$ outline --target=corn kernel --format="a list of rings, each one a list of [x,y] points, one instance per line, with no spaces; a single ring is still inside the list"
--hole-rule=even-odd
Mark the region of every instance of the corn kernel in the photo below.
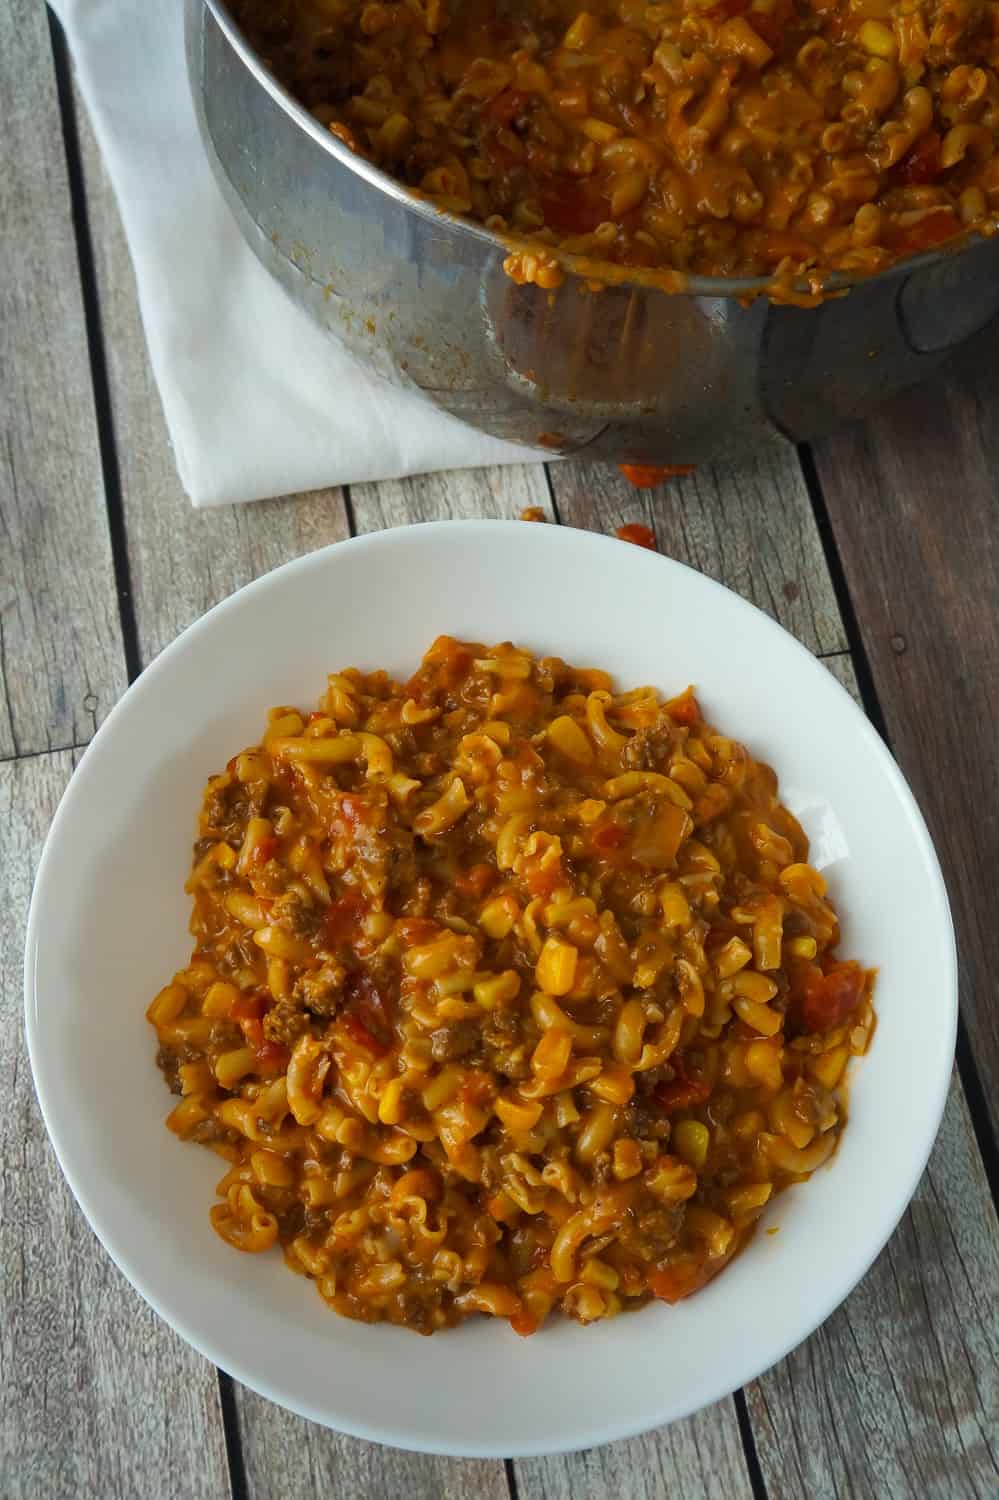
[[[579,951],[572,945],[550,935],[543,945],[536,967],[536,979],[539,987],[548,994],[559,996],[566,995],[572,990],[575,979]]]
[[[710,1143],[710,1133],[708,1127],[698,1120],[681,1120],[673,1129],[671,1143],[673,1149],[687,1164],[697,1169],[702,1168],[705,1164]]]
[[[872,56],[888,60],[895,59],[898,51],[897,43],[893,29],[883,22],[875,20],[867,20],[861,26],[858,35],[861,47]]]
[[[520,913],[519,905],[512,896],[504,895],[487,902],[480,911],[478,923],[488,936],[498,940],[506,937],[513,928]]]
[[[817,951],[817,944],[815,939],[810,937],[797,937],[788,941],[787,946],[788,953],[794,957],[809,960],[815,958]]]
[[[745,1064],[752,1077],[774,1091],[778,1091],[783,1086],[783,1074],[780,1055],[780,1047],[771,1042],[756,1042],[749,1045],[745,1054]]]

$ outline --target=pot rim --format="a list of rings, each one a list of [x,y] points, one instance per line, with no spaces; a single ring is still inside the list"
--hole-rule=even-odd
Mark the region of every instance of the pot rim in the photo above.
[[[188,17],[208,11],[245,67],[275,102],[324,152],[401,206],[418,214],[424,220],[473,238],[504,256],[519,250],[537,253],[539,242],[523,236],[500,235],[481,224],[437,206],[350,149],[311,115],[272,73],[236,23],[225,0],[188,0]],[[630,267],[586,258],[546,245],[542,249],[565,270],[585,280],[610,285],[639,287],[669,295],[716,298],[751,299],[774,292],[773,277],[715,277],[673,272],[677,284],[667,287],[663,269]],[[844,293],[853,287],[891,279],[953,259],[967,248],[982,241],[982,235],[967,230],[944,246],[900,260],[879,272],[868,274],[832,272],[821,280],[820,293]],[[794,287],[810,299],[817,288],[803,280]]]

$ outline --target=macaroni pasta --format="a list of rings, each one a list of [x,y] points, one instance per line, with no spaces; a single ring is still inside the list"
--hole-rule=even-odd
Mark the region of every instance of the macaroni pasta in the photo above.
[[[439,637],[407,684],[349,669],[332,675],[317,712],[274,708],[260,743],[239,753],[207,785],[191,874],[193,957],[149,1005],[163,1071],[178,1100],[166,1123],[177,1136],[212,1147],[226,1162],[210,1221],[230,1246],[255,1253],[276,1246],[340,1313],[432,1332],[478,1312],[503,1318],[528,1335],[556,1308],[586,1324],[656,1298],[673,1302],[697,1290],[739,1251],[772,1195],[828,1160],[845,1122],[844,1072],[872,1034],[871,973],[837,958],[838,922],[797,821],[779,801],[774,773],[704,721],[692,689],[664,703],[651,687],[617,693],[607,675],[503,645],[491,649]]]
[[[672,287],[678,273],[818,279],[829,270],[869,274],[974,227],[992,233],[999,213],[999,5],[996,0],[589,0],[586,10],[567,0],[235,0],[234,11],[264,59],[321,124],[351,147],[447,210],[477,219],[505,236],[533,242],[507,258],[511,277],[555,288],[563,275],[552,248],[620,266],[663,268]]]

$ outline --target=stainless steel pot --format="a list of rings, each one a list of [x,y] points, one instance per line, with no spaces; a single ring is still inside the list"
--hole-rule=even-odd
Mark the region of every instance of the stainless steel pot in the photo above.
[[[187,0],[187,62],[203,141],[218,182],[252,250],[314,320],[369,366],[393,381],[415,386],[434,403],[488,433],[563,454],[577,452],[616,462],[700,463],[815,436],[934,371],[950,351],[999,314],[999,241],[974,241],[956,252],[929,254],[852,287],[847,295],[810,309],[773,306],[764,296],[744,305],[760,282],[696,278],[685,293],[669,294],[634,277],[596,292],[572,269],[556,294],[513,283],[501,268],[509,249],[488,230],[440,212],[349,151],[291,98],[255,56],[219,0]]]

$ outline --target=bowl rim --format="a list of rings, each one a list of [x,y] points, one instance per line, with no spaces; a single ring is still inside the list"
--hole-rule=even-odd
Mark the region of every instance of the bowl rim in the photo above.
[[[528,237],[494,232],[484,225],[436,205],[356,153],[326,129],[293,96],[267,66],[232,16],[227,0],[187,0],[187,43],[192,87],[199,119],[204,118],[198,45],[208,12],[242,63],[273,100],[327,155],[402,206],[439,227],[442,221],[457,233],[468,235],[503,256],[519,251],[538,253],[538,243]],[[586,281],[600,280],[607,286],[633,287],[666,295],[750,300],[771,295],[775,286],[773,276],[743,277],[712,276],[621,266],[547,246],[543,250],[564,269]],[[965,250],[984,241],[985,235],[966,229],[942,246],[899,260],[880,271],[869,273],[834,271],[819,274],[814,280],[802,276],[793,283],[793,291],[809,298],[847,292],[852,288],[897,279],[957,257]]]
[[[537,1439],[510,1452],[492,1441],[436,1442],[423,1431],[393,1428],[390,1422],[333,1421],[320,1403],[290,1396],[279,1382],[260,1375],[240,1358],[231,1360],[182,1312],[166,1311],[125,1245],[119,1232],[95,1206],[87,1183],[69,1163],[65,1133],[54,1127],[43,1043],[40,1035],[35,974],[48,871],[55,862],[62,829],[87,784],[86,767],[95,763],[125,707],[150,693],[171,662],[211,629],[213,620],[273,587],[275,582],[314,569],[322,571],[334,553],[338,557],[384,547],[416,545],[429,534],[478,531],[482,536],[509,534],[511,522],[492,518],[430,521],[361,534],[296,557],[243,585],[189,624],[147,666],[120,697],[94,735],[64,789],[44,843],[32,888],[24,951],[24,1000],[27,1049],[39,1108],[58,1164],[87,1222],[107,1254],[133,1288],[169,1327],[205,1358],[256,1393],[310,1421],[360,1439],[433,1455],[475,1458],[524,1458],[570,1452],[638,1436],[707,1408],[697,1397],[651,1427],[642,1417],[632,1424],[615,1421],[587,1431],[586,1442]],[[903,809],[922,860],[941,923],[941,970],[945,980],[938,995],[941,1065],[934,1094],[908,1138],[915,1146],[908,1177],[896,1185],[882,1231],[861,1256],[848,1284],[815,1299],[792,1336],[759,1359],[753,1353],[732,1359],[722,1390],[706,1405],[722,1400],[778,1364],[815,1332],[858,1285],[893,1235],[921,1179],[940,1128],[950,1086],[958,1021],[958,960],[952,913],[940,864],[924,818],[904,774],[866,714],[840,682],[827,671],[832,695],[840,694],[858,734],[881,765]],[[784,637],[807,669],[823,667],[821,660],[772,617],[731,588],[684,563],[660,553],[638,552],[653,565],[694,575],[709,594],[722,594],[767,634]],[[551,538],[570,533],[575,544],[603,551],[620,545],[614,537],[561,525],[530,529]]]

